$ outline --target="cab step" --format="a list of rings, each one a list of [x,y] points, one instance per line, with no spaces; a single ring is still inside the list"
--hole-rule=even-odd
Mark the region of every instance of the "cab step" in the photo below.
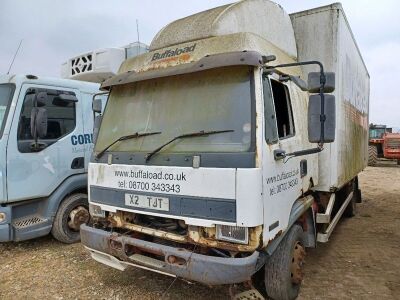
[[[32,215],[27,217],[21,218],[14,220],[12,224],[14,228],[19,229],[21,229],[29,227],[37,224],[44,223],[48,220],[38,215]]]
[[[323,243],[329,242],[328,241],[330,236],[344,212],[350,201],[352,200],[353,196],[353,192],[351,192],[347,197],[334,217],[331,222],[331,216],[333,207],[335,200],[335,194],[332,194],[328,203],[327,209],[326,209],[325,213],[321,214],[317,214],[317,223],[328,224],[329,224],[327,228],[323,232],[319,232],[317,236],[317,241]]]

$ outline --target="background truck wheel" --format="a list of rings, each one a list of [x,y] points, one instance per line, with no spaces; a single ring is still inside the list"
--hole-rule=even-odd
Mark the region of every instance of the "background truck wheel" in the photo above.
[[[278,247],[272,255],[267,261],[265,265],[265,286],[267,294],[270,298],[280,300],[289,300],[297,298],[303,277],[303,266],[305,255],[305,248],[302,242],[303,229],[298,225],[293,225],[281,242]]]
[[[368,155],[369,153],[368,161],[368,165],[371,166],[375,166],[377,162],[377,155],[378,155],[377,151],[377,147],[373,145],[369,145],[368,148]]]
[[[51,232],[54,238],[64,243],[74,243],[80,241],[80,237],[79,228],[81,224],[88,222],[90,217],[88,209],[88,204],[87,195],[82,193],[77,193],[66,197],[62,202],[59,207],[55,218]]]

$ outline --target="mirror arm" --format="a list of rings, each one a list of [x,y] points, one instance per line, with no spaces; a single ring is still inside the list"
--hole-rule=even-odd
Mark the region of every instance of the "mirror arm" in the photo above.
[[[314,148],[297,151],[290,153],[286,153],[285,150],[279,149],[274,150],[274,159],[276,160],[284,160],[284,163],[286,163],[290,158],[295,157],[302,156],[319,153],[319,152],[323,151],[323,148],[319,146],[315,148]],[[287,160],[285,160],[283,159],[287,158]]]
[[[315,147],[317,148],[313,148],[304,150],[297,151],[290,153],[286,154],[286,156],[294,157],[298,156],[302,156],[306,155],[315,154],[320,152],[324,149],[321,147]]]
[[[321,84],[319,93],[321,98],[321,115],[320,119],[321,127],[321,135],[320,140],[319,147],[314,149],[322,149],[324,144],[324,130],[326,117],[325,114],[325,105],[324,90],[326,82],[326,78],[324,72],[324,68],[322,63],[318,61],[306,61],[304,62],[299,62],[295,63],[283,64],[272,66],[266,66],[265,71],[270,73],[275,71],[276,68],[282,68],[299,66],[308,65],[318,65],[320,69],[320,84]],[[304,150],[302,151],[306,151],[308,150]]]
[[[105,95],[111,93],[108,91],[106,92],[101,92],[97,93],[92,96],[92,102],[96,99],[94,98],[101,95]]]

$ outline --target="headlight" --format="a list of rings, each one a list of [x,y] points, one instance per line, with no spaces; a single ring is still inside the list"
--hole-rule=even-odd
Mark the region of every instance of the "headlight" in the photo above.
[[[98,205],[93,204],[89,204],[89,212],[92,217],[98,217],[105,218],[105,211],[101,209],[102,208]]]
[[[222,240],[237,243],[244,244],[248,244],[248,228],[246,227],[231,226],[225,225],[217,225],[216,228],[216,237],[218,240]]]
[[[0,223],[1,223],[6,220],[6,213],[2,212],[0,212]]]

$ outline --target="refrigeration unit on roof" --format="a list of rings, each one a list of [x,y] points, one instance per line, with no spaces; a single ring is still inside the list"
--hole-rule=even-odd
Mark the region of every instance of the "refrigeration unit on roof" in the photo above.
[[[87,81],[100,83],[109,78],[117,74],[119,68],[122,62],[128,58],[133,57],[148,52],[148,47],[146,44],[135,42],[123,47],[115,48],[106,48],[93,51],[79,55],[68,60],[61,65],[61,76],[62,78]]]

